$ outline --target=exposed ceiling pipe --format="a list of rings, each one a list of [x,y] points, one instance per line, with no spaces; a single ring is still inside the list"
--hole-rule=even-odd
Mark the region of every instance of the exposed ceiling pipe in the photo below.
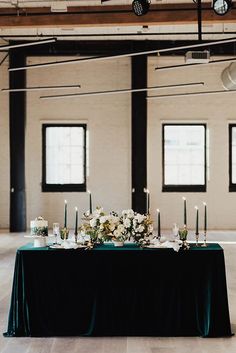
[[[75,59],[56,62],[37,64],[19,67],[13,68],[9,68],[9,71],[15,71],[31,69],[47,67],[57,66],[69,64],[81,63],[86,62],[101,61],[113,59],[117,59],[127,57],[133,57],[143,55],[147,55],[157,53],[165,53],[174,52],[179,50],[183,50],[192,48],[207,47],[211,46],[224,44],[229,43],[236,42],[236,37],[228,39],[222,40],[221,40],[205,43],[195,44],[189,45],[170,48],[158,49],[139,52],[130,53],[107,56],[105,56],[93,57],[81,59]]]

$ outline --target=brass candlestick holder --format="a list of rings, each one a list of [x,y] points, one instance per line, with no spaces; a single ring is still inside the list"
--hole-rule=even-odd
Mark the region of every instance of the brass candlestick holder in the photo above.
[[[66,240],[68,239],[69,233],[69,229],[65,227],[61,229],[60,232],[61,239],[65,241]]]
[[[196,243],[196,245],[195,243],[196,247],[199,247],[199,242],[198,244],[199,240],[199,233],[195,233]]]
[[[206,242],[207,236],[207,232],[208,231],[204,230],[204,241],[202,245],[200,246],[205,247],[207,247],[208,246]]]
[[[187,239],[188,231],[186,225],[184,225],[184,228],[179,230],[179,237],[182,242],[182,246],[183,250],[189,250],[190,247],[188,243],[187,244]]]

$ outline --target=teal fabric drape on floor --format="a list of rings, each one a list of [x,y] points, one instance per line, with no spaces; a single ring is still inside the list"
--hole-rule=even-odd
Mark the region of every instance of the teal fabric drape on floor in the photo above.
[[[111,245],[104,245],[98,246],[92,250],[58,250],[46,248],[36,249],[29,244],[17,250],[8,328],[4,336],[143,336],[197,336],[210,337],[231,336],[231,331],[229,314],[223,249],[217,244],[211,244],[206,248],[197,248],[192,245],[189,251],[174,252],[173,249],[142,249],[134,245],[128,245],[123,248],[116,248]]]

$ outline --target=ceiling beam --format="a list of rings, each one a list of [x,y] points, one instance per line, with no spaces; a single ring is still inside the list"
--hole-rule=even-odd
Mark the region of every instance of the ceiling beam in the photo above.
[[[168,25],[193,24],[198,22],[198,18],[197,5],[193,3],[188,4],[168,4],[152,5],[148,13],[143,16],[136,16],[133,12],[130,6],[99,6],[69,7],[67,12],[63,13],[57,13],[51,12],[50,8],[30,8],[20,9],[4,8],[0,9],[0,28],[47,27],[66,27],[71,26],[75,27],[98,26],[119,26],[152,25]],[[225,16],[219,16],[215,14],[211,7],[211,3],[202,3],[202,23],[209,24],[225,22],[236,22],[236,8],[231,9]]]

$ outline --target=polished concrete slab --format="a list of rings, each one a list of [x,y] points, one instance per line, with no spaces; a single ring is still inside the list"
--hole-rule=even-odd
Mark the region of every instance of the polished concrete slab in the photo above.
[[[73,338],[69,337],[61,338],[5,338],[0,334],[0,353],[63,353],[67,352],[78,353],[175,353],[214,353],[236,353],[236,337],[226,338],[222,338],[178,337],[171,337],[167,338],[157,337],[127,337]],[[30,240],[23,237],[23,234],[19,233],[15,234],[4,231],[0,231],[0,333],[6,330],[10,299],[15,256],[16,249]],[[208,234],[209,241],[219,241],[224,249],[225,255],[227,278],[230,313],[232,326],[232,330],[236,333],[236,263],[235,259],[236,251],[236,231],[213,231]],[[194,236],[191,231],[190,238],[194,240]],[[53,267],[48,271],[54,271]],[[167,231],[162,233],[168,234]]]

